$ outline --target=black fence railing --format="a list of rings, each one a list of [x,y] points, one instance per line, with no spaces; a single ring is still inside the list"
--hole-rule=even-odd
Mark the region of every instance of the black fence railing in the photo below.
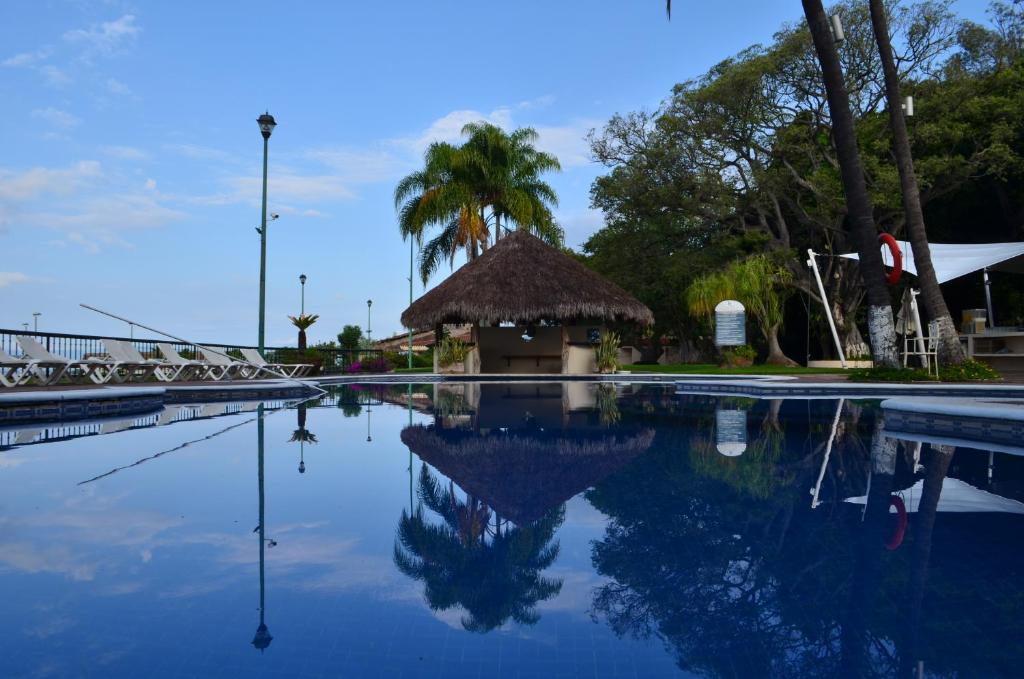
[[[16,336],[26,336],[35,340],[45,347],[48,352],[72,360],[107,357],[107,351],[103,344],[103,339],[112,339],[130,342],[147,358],[162,358],[157,343],[170,344],[184,358],[197,358],[197,345],[168,340],[25,331],[0,328],[0,349],[13,356],[21,356],[23,353]],[[337,374],[351,372],[380,373],[389,369],[381,350],[371,349],[344,349],[311,347],[302,352],[293,347],[266,347],[263,353],[265,359],[272,363],[313,363],[316,367],[313,374]],[[254,345],[238,345],[213,342],[199,345],[225,351],[229,355],[242,360],[241,349],[256,349]]]

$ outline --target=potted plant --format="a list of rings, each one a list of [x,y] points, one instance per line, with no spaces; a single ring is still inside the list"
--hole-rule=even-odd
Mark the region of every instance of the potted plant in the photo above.
[[[466,343],[457,337],[445,336],[438,346],[438,362],[440,367],[440,371],[446,373],[465,373],[465,360],[469,352],[469,348]]]
[[[595,348],[595,360],[597,369],[600,373],[605,374],[613,373],[619,368],[618,353],[620,345],[620,339],[619,335],[613,332],[605,331],[601,335],[599,344]]]
[[[748,367],[752,365],[756,357],[756,353],[754,349],[748,345],[742,345],[723,350],[720,365],[723,367]]]

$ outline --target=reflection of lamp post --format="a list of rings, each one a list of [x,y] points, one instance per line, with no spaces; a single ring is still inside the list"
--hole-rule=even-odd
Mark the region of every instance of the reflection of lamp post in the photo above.
[[[300,315],[304,315],[304,288],[307,278],[305,274],[300,274],[299,279],[301,287],[301,298]]]
[[[372,442],[371,432],[371,409],[368,403],[366,408],[367,414],[367,443]]]
[[[414,495],[413,490],[413,474],[412,470],[413,464],[413,456],[411,446],[409,449],[409,467],[408,465],[409,479],[410,516],[412,516],[413,510],[413,499]],[[410,428],[413,424],[412,397],[412,385],[411,383],[407,385],[408,417]]]
[[[260,264],[258,347],[261,356],[264,350],[265,320],[265,291],[266,269],[266,242],[267,220],[267,191],[268,147],[269,139],[276,125],[276,121],[269,113],[265,112],[257,120],[264,141],[263,150],[263,170],[261,228],[259,229],[261,237]]]
[[[41,314],[41,312],[33,312],[33,314],[32,314],[34,318],[33,322],[34,326],[34,332],[38,332],[38,318]]]
[[[372,336],[371,323],[371,315],[372,299],[367,299],[368,312],[367,335],[368,342],[371,341]]]
[[[265,579],[264,575],[265,553],[264,483],[264,407],[262,403],[258,406],[257,428],[258,440],[258,462],[259,516],[259,541],[260,621],[251,644],[262,652],[270,645],[273,638],[270,634],[265,621]]]

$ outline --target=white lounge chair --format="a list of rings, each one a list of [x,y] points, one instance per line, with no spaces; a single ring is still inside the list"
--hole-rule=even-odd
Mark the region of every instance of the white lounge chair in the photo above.
[[[166,360],[167,364],[177,369],[173,377],[165,381],[170,381],[179,377],[183,379],[204,379],[211,366],[207,362],[188,359],[181,356],[173,346],[168,343],[157,343],[157,348]]]
[[[55,384],[70,370],[76,368],[80,369],[83,375],[89,377],[94,383],[103,384],[110,380],[114,372],[112,368],[112,362],[97,358],[73,360],[51,353],[44,347],[32,338],[25,336],[15,336],[25,355],[35,363],[33,370],[43,384]],[[48,376],[42,371],[52,367],[52,373]]]
[[[206,376],[215,380],[226,379],[230,380],[240,377],[247,379],[251,379],[259,373],[259,369],[252,368],[246,363],[234,360],[227,356],[225,349],[200,346],[197,346],[198,351],[210,366]]]
[[[134,370],[143,370],[143,379],[151,374],[161,381],[172,382],[184,374],[188,377],[190,373],[186,373],[190,368],[186,359],[182,359],[186,363],[174,364],[166,360],[155,358],[146,358],[128,341],[109,339],[104,339],[103,343],[109,355],[116,360],[121,361],[124,367],[132,366]],[[199,366],[190,366],[195,369]]]
[[[35,374],[32,369],[35,363],[29,359],[20,357],[13,357],[0,349],[0,384],[6,387],[13,387],[25,385],[30,381]]]
[[[267,371],[275,371],[290,378],[302,377],[309,373],[313,368],[314,364],[294,364],[268,363],[260,354],[257,349],[244,348],[240,351],[247,362]]]

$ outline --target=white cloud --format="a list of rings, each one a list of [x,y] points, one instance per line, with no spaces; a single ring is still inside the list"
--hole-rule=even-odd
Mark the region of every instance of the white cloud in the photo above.
[[[414,137],[395,140],[397,144],[404,146],[420,154],[433,142],[456,142],[463,138],[461,132],[464,125],[471,122],[486,121],[504,129],[510,129],[512,125],[511,110],[505,106],[488,113],[484,113],[473,110],[459,110],[453,111],[436,120],[422,133]]]
[[[155,190],[157,185],[156,180],[152,179],[153,178],[148,178],[144,185],[147,190]]]
[[[117,95],[126,95],[131,94],[131,89],[125,84],[114,78],[109,78],[106,82],[107,90],[111,93]]]
[[[355,183],[371,183],[396,179],[409,170],[409,162],[389,150],[368,150],[364,151],[340,148],[309,149],[302,154],[304,158],[318,162],[336,171],[343,180]]]
[[[76,190],[87,181],[100,177],[102,173],[100,164],[95,161],[81,161],[65,169],[53,169],[41,167],[33,168],[20,173],[0,168],[0,201],[23,201],[32,199],[44,194],[67,194]]]
[[[51,64],[46,64],[41,66],[37,69],[45,78],[47,84],[58,87],[66,85],[71,82],[71,78],[61,69]]]
[[[538,149],[555,155],[559,160],[563,168],[585,165],[591,163],[589,145],[586,140],[587,133],[592,129],[601,125],[601,121],[591,120],[580,120],[564,126],[538,126],[534,128],[537,132],[539,137],[536,145]]]
[[[72,114],[62,110],[52,107],[48,107],[44,109],[36,109],[32,111],[32,116],[40,119],[55,127],[66,130],[74,127],[80,124],[81,120]]]
[[[340,176],[328,175],[306,175],[287,173],[272,175],[268,178],[268,194],[272,196],[274,201],[301,201],[320,202],[351,199],[355,195]],[[260,198],[262,190],[262,179],[258,177],[235,177],[230,180],[230,184],[235,190],[235,195],[240,199],[254,201]]]
[[[0,63],[0,65],[7,67],[30,67],[49,57],[51,51],[47,48],[41,48],[41,49],[29,52],[20,53],[6,59]]]
[[[6,272],[0,271],[0,288],[2,288],[16,284],[29,282],[30,278],[28,275],[20,272]]]
[[[113,55],[135,40],[141,29],[135,22],[135,15],[127,14],[113,21],[94,24],[84,29],[77,29],[66,32],[63,37],[68,42],[81,45],[84,50],[82,57],[87,59],[94,55]]]

